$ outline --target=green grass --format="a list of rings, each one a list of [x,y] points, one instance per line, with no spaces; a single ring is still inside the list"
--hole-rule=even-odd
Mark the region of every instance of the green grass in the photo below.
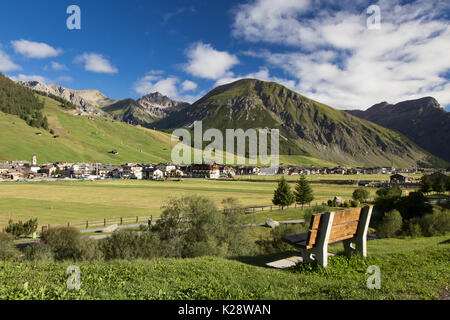
[[[5,226],[10,218],[14,220],[24,220],[37,217],[40,225],[55,224],[62,224],[101,220],[105,218],[123,218],[150,216],[158,217],[162,211],[161,207],[172,197],[178,197],[183,195],[200,194],[208,196],[219,206],[223,200],[232,197],[238,199],[244,207],[263,206],[270,206],[276,186],[276,182],[217,181],[196,179],[186,179],[182,182],[170,181],[165,182],[124,180],[88,181],[26,182],[16,182],[0,183],[0,228]],[[316,199],[312,203],[320,204],[337,195],[350,200],[355,187],[350,185],[334,185],[314,183],[312,185]],[[297,219],[299,215],[288,210],[282,213],[274,211],[271,218],[288,220],[292,218]],[[370,189],[372,197],[376,189]]]
[[[45,103],[44,114],[48,117],[49,127],[60,137],[56,139],[47,131],[30,127],[22,120],[17,117],[0,113],[0,161],[11,160],[30,160],[35,153],[40,163],[61,161],[72,162],[99,162],[113,164],[122,164],[128,162],[164,162],[170,160],[172,143],[168,134],[129,125],[101,117],[74,116],[62,110],[57,102],[49,98],[39,96]],[[119,151],[118,155],[109,154],[113,149]],[[41,132],[41,137],[35,134]]]
[[[211,299],[254,300],[289,299],[298,300],[321,299],[387,299],[391,300],[408,299],[439,299],[446,293],[448,297],[449,275],[450,244],[448,236],[430,238],[373,240],[368,243],[369,258],[364,259],[355,257],[349,258],[340,255],[330,258],[328,269],[305,264],[301,264],[289,270],[277,270],[263,267],[264,263],[296,254],[292,252],[265,256],[242,258],[230,260],[220,258],[206,257],[191,259],[166,259],[80,263],[76,263],[81,269],[81,290],[69,291],[66,286],[67,277],[65,269],[74,262],[54,263],[30,263],[0,262],[0,299],[12,300],[53,299],[138,299],[142,300],[183,299]],[[365,284],[369,276],[366,272],[370,265],[377,265],[381,271],[381,290],[369,290]]]

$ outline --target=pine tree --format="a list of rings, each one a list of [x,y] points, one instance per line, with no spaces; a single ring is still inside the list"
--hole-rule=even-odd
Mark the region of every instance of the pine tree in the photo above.
[[[284,177],[282,177],[279,182],[277,188],[274,193],[274,197],[272,201],[274,205],[278,205],[282,207],[282,210],[284,210],[284,207],[288,206],[294,203],[295,201],[295,196],[292,192],[290,187],[288,183]]]
[[[296,200],[297,203],[302,205],[302,209],[304,205],[304,204],[311,203],[314,199],[313,191],[309,183],[304,175],[302,175],[296,185],[295,192],[294,192]]]

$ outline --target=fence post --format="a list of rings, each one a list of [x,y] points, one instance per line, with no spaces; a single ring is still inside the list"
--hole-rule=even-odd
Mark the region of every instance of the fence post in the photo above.
[[[123,218],[121,216],[120,221],[121,226],[123,223]]]
[[[70,222],[68,222],[67,225],[68,228],[70,228]]]
[[[270,207],[270,211],[272,211],[272,204]]]
[[[138,215],[136,218],[136,223],[138,223]]]
[[[104,219],[104,227],[106,227],[107,221],[108,220]]]

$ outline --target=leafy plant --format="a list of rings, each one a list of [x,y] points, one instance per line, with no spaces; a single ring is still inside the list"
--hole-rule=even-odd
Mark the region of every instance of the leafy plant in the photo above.
[[[384,216],[382,220],[377,229],[377,233],[380,237],[389,238],[394,236],[401,230],[403,222],[402,217],[399,211],[395,210],[393,210],[384,214]]]
[[[369,197],[369,191],[365,188],[359,188],[355,189],[352,195],[352,198],[360,202],[366,202],[366,201]]]

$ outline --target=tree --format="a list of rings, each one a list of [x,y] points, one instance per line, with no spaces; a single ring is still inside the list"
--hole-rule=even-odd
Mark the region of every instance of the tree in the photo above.
[[[432,183],[430,177],[427,175],[423,175],[425,176],[422,176],[420,184],[420,191],[425,194],[429,193],[432,189]]]
[[[436,177],[434,180],[432,187],[432,190],[439,194],[445,192],[445,186],[444,184],[439,177]]]
[[[301,175],[301,176],[296,185],[294,194],[297,203],[302,205],[302,209],[304,205],[304,204],[311,203],[314,199],[313,191],[309,183],[304,175]]]
[[[272,201],[274,205],[278,205],[282,207],[282,210],[284,210],[284,207],[288,206],[294,203],[295,201],[295,196],[292,192],[289,185],[284,177],[282,177],[279,182],[277,188],[274,193],[274,197]]]
[[[24,223],[21,221],[17,221],[19,222],[15,223],[11,220],[9,220],[8,225],[5,229],[5,232],[12,234],[14,237],[18,238],[23,235],[27,236],[31,234],[36,231],[38,225],[37,218],[35,219],[31,219],[27,221]]]
[[[369,197],[369,192],[367,189],[363,188],[358,188],[354,190],[352,197],[353,199],[358,201],[362,203],[362,202],[366,202],[366,201]]]

